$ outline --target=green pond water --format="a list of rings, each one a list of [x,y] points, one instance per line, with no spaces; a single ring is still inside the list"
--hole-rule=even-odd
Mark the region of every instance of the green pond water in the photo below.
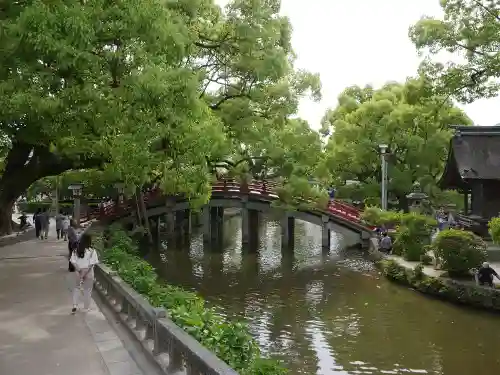
[[[320,228],[311,224],[297,221],[294,252],[281,253],[279,224],[270,220],[262,222],[259,252],[250,254],[241,251],[241,222],[239,217],[233,217],[224,223],[224,247],[204,252],[201,234],[193,233],[189,248],[181,249],[166,248],[149,252],[148,259],[157,269],[160,276],[170,283],[198,292],[211,304],[219,306],[224,314],[231,317],[244,317],[249,323],[254,336],[264,352],[283,361],[292,374],[328,375],[347,374],[410,374],[471,375],[494,374],[500,371],[500,316],[449,304],[429,298],[413,291],[385,281],[361,252],[345,248],[346,236],[332,232],[332,248],[329,254],[322,253]]]

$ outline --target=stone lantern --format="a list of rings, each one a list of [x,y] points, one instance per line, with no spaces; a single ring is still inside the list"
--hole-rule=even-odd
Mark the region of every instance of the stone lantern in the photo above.
[[[408,201],[409,205],[410,212],[421,212],[423,207],[423,204],[427,201],[428,197],[428,195],[422,192],[421,187],[419,182],[416,182],[412,188],[412,192],[407,195],[406,197]]]
[[[68,189],[72,191],[73,194],[74,204],[73,220],[75,220],[76,224],[79,225],[80,223],[80,199],[82,194],[83,184],[74,184],[69,186]]]

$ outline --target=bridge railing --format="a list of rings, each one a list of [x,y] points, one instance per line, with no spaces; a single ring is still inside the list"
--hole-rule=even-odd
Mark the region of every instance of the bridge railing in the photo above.
[[[279,186],[278,182],[270,181],[252,181],[245,184],[232,179],[222,179],[215,182],[212,186],[212,193],[219,193],[223,192],[230,193],[239,193],[251,195],[266,199],[273,200],[278,198],[276,190]],[[325,210],[350,222],[361,223],[361,212],[359,209],[339,200],[330,200]],[[135,207],[135,203],[132,198],[131,200],[124,202],[122,206],[118,207],[113,203],[106,207],[101,213],[101,217],[110,217],[119,216],[121,212],[126,212],[127,209]],[[162,193],[159,188],[151,187],[144,192],[144,199],[146,206],[151,202],[160,197]]]
[[[149,357],[158,364],[165,374],[214,375],[239,375],[236,371],[231,368],[172,321],[166,317],[165,309],[157,309],[150,305],[146,299],[130,287],[110,269],[102,265],[96,265],[95,270],[95,284],[97,290],[103,298],[118,314],[121,321],[144,346]]]

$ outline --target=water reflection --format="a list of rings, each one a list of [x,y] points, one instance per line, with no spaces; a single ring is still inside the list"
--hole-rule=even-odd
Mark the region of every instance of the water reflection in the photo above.
[[[371,265],[360,253],[343,248],[344,236],[339,234],[334,237],[331,254],[321,252],[320,228],[307,223],[297,223],[295,252],[281,254],[279,226],[275,222],[262,222],[259,252],[254,254],[241,252],[240,218],[235,217],[225,223],[224,247],[215,252],[204,251],[201,235],[193,235],[189,249],[169,249],[151,252],[149,260],[157,266],[159,274],[169,282],[197,291],[211,303],[221,306],[225,315],[245,317],[251,324],[252,332],[264,351],[284,361],[293,374],[401,374],[422,373],[448,375],[486,374],[500,369],[500,322],[498,316],[460,308],[427,298],[414,292],[391,284],[380,278]]]

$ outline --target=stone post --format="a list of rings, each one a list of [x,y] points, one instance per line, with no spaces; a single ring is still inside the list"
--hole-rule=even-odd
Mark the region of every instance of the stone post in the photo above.
[[[329,220],[329,216],[325,215],[322,215],[322,247],[323,251],[330,251],[331,241],[331,235],[330,230],[328,227]]]
[[[294,246],[295,219],[287,213],[281,218],[281,246],[282,250],[289,249],[293,250]]]

